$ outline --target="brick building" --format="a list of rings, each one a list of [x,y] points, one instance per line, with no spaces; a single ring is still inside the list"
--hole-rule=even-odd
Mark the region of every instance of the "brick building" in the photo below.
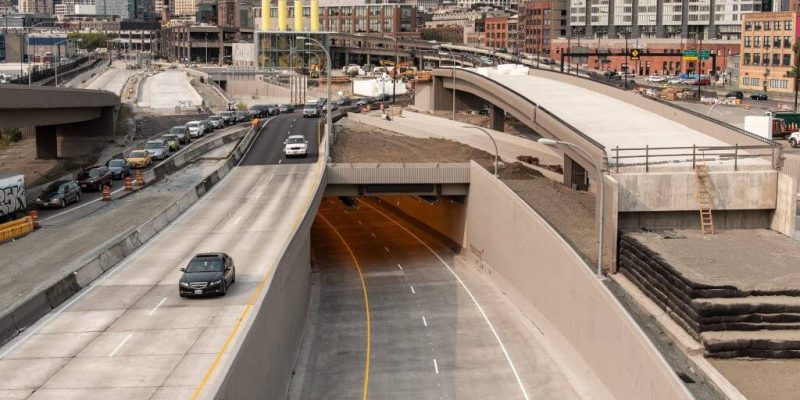
[[[666,56],[648,55],[648,53],[662,53],[667,52],[680,53],[684,50],[699,49],[700,43],[695,40],[679,39],[662,39],[655,38],[649,39],[628,40],[627,48],[638,48],[642,50],[643,56],[637,61],[629,61],[631,72],[641,76],[654,74],[663,75],[673,75],[696,72],[698,68],[697,62],[684,60],[679,56]],[[580,60],[581,68],[586,68],[604,71],[621,71],[626,61],[626,56],[602,56],[602,53],[610,51],[624,53],[627,42],[623,39],[598,39],[571,40],[564,38],[552,39],[550,51],[550,57],[556,61],[560,60],[561,52],[571,47],[573,53],[583,52],[591,55]],[[702,42],[702,49],[715,54],[716,60],[716,66],[712,65],[712,59],[704,60],[700,68],[703,74],[722,74],[725,70],[729,56],[740,54],[740,44],[739,40],[710,40]],[[575,57],[570,61],[568,57],[565,62],[573,64],[579,60]],[[592,55],[599,49],[601,57]]]
[[[556,38],[566,36],[567,12],[565,8],[565,2],[556,0],[532,0],[520,5],[519,24],[519,33],[521,49],[524,52],[530,54],[540,54],[545,55],[550,53],[551,41]]]
[[[505,48],[509,46],[509,29],[508,31],[509,19],[507,16],[495,16],[489,17],[487,16],[485,20],[485,32],[483,45],[487,47],[498,48]]]
[[[240,26],[237,0],[219,0],[217,4],[217,26],[236,27]]]
[[[800,35],[798,28],[800,21],[798,12],[771,12],[769,13],[754,13],[745,15],[742,24],[742,29],[740,67],[738,80],[740,88],[747,90],[762,90],[768,92],[778,92],[789,93],[794,92],[794,80],[787,75],[796,62],[793,54],[792,47]]]

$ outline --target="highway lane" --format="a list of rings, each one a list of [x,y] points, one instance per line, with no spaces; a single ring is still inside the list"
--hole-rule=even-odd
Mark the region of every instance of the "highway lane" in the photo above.
[[[448,246],[367,200],[356,202],[357,208],[347,208],[336,199],[325,199],[312,229],[312,251],[319,276],[318,298],[312,302],[310,322],[314,329],[306,334],[289,399],[367,399],[522,399],[537,398],[580,399],[561,370],[530,331],[530,324],[499,291],[493,292],[474,272],[453,269],[453,256]]]
[[[241,166],[234,168],[229,175],[176,221],[102,277],[0,350],[0,398],[45,399],[168,399],[190,397],[218,356],[229,357],[222,349],[238,320],[243,317],[252,296],[271,271],[295,221],[304,215],[307,195],[321,177],[322,167],[314,164],[270,165],[269,154],[253,151],[272,139],[263,129]],[[237,280],[224,298],[186,299],[178,297],[179,268],[185,266],[195,253],[221,250],[233,256],[237,269]]]
[[[252,154],[259,154],[258,158],[253,157],[243,160],[242,165],[273,164],[300,164],[317,162],[319,137],[318,125],[321,118],[303,118],[302,113],[298,111],[294,113],[281,114],[275,117],[261,134],[258,142],[254,144],[251,150]],[[297,157],[287,158],[283,152],[284,146],[283,142],[291,135],[303,135],[309,142],[309,154],[305,157]]]
[[[81,192],[81,201],[78,203],[73,203],[62,209],[58,208],[38,208],[40,224],[49,226],[71,222],[84,217],[102,208],[108,204],[102,202],[102,192],[88,191]],[[237,125],[228,127],[213,132],[182,146],[177,153],[173,153],[172,157],[185,151],[195,146],[216,138],[224,134],[230,133],[240,129],[247,129],[246,125]],[[120,196],[124,194],[124,180],[114,180],[111,187],[112,195],[112,199]],[[158,161],[148,167],[137,170],[145,173],[150,170],[163,161]],[[132,170],[132,173],[135,177],[136,170]],[[130,149],[125,150],[126,154]]]

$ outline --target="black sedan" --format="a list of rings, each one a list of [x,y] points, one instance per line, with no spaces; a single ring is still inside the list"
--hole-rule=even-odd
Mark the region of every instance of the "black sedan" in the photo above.
[[[102,190],[103,186],[112,186],[112,175],[107,166],[97,166],[85,169],[83,172],[79,173],[76,179],[82,190],[88,190],[92,189],[98,191]]]
[[[125,159],[111,159],[107,164],[108,168],[111,173],[112,179],[123,179],[126,177],[131,176],[131,168]]]
[[[35,201],[37,206],[44,208],[56,207],[63,208],[68,204],[74,202],[76,203],[80,201],[81,191],[77,183],[73,180],[62,180],[51,183],[45,190]]]
[[[199,253],[189,263],[186,268],[179,269],[183,272],[179,282],[179,293],[180,297],[195,296],[218,295],[224,296],[227,292],[229,286],[235,282],[236,273],[234,264],[232,258],[228,255],[224,253]]]
[[[768,100],[768,95],[765,93],[755,93],[750,95],[750,99],[755,100],[764,101]]]

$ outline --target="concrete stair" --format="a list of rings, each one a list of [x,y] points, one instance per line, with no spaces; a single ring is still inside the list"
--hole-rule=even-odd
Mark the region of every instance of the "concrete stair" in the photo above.
[[[619,262],[619,271],[668,314],[692,336],[704,345],[706,356],[725,358],[742,357],[777,358],[800,358],[800,291],[784,291],[780,293],[759,293],[743,291],[731,286],[709,286],[690,281],[672,267],[661,257],[633,238],[623,235],[620,241]]]

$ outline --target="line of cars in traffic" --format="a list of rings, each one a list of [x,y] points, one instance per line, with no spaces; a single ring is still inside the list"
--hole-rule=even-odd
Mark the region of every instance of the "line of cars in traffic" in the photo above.
[[[72,179],[63,179],[51,183],[35,201],[36,206],[40,208],[63,208],[70,204],[80,202],[82,191],[102,191],[104,186],[113,187],[114,180],[123,180],[128,177],[132,176],[133,169],[146,168],[152,165],[155,160],[165,160],[184,145],[228,124],[221,115],[214,115],[202,120],[190,121],[184,125],[174,126],[165,133],[156,138],[148,140],[141,146],[133,149],[125,156],[121,155],[113,158],[104,164],[87,167],[83,169]]]

